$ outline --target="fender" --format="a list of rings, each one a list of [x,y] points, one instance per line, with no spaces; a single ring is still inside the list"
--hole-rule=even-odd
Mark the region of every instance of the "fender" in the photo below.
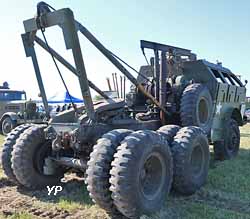
[[[2,133],[2,124],[3,120],[7,117],[10,117],[13,122],[14,120],[15,124],[17,124],[18,118],[19,118],[17,114],[14,112],[7,112],[3,114],[0,120],[0,133]]]
[[[239,126],[245,125],[244,124],[244,123],[242,115],[240,110],[236,108],[232,111],[231,116],[231,118],[235,119],[237,122]]]
[[[224,130],[225,130],[229,127],[226,127],[226,121],[232,118],[237,121],[238,125],[241,126],[244,124],[243,121],[240,110],[236,108],[230,107],[224,107],[226,108],[222,108],[222,110],[219,116],[215,116],[214,118],[212,127],[211,132],[211,142],[220,141],[224,138]]]
[[[9,117],[12,119],[10,120],[17,121],[19,119],[18,115],[14,112],[7,112],[3,114],[0,120],[0,125],[4,119],[4,118]]]

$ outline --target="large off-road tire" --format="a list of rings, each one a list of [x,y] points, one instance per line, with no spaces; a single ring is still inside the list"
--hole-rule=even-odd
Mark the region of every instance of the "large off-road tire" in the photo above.
[[[182,126],[197,126],[203,129],[206,133],[207,134],[210,132],[211,128],[212,120],[213,108],[213,104],[211,96],[209,91],[207,87],[204,85],[197,83],[193,83],[195,84],[188,85],[183,92],[183,94],[181,100],[180,112],[181,118]]]
[[[45,175],[44,172],[45,159],[51,154],[51,140],[46,140],[44,130],[45,126],[41,126],[35,125],[37,126],[32,126],[25,130],[16,143],[12,152],[12,168],[15,176],[19,183],[27,188],[32,189],[38,189],[43,188],[49,185],[58,185],[58,184],[63,176],[63,172],[62,169],[55,170],[55,174],[51,175]]]
[[[13,182],[18,183],[18,182],[15,175],[14,176],[13,170],[11,166],[11,159],[12,155],[11,154],[13,150],[13,146],[14,146],[17,140],[24,131],[32,125],[30,124],[23,124],[25,125],[21,125],[12,130],[5,139],[2,150],[1,159],[2,167],[5,174],[8,178],[10,180]]]
[[[214,142],[214,157],[216,160],[220,160],[231,159],[237,156],[239,150],[240,144],[240,132],[238,124],[234,119],[229,119],[228,121],[227,119],[227,124],[224,126],[226,127],[223,131],[223,137],[224,139],[222,141]]]
[[[123,139],[128,135],[132,133],[132,130],[122,129],[116,129],[118,130],[113,130],[105,134],[98,140],[96,145],[93,147],[93,151],[90,155],[90,159],[87,164],[86,176],[87,190],[89,191],[90,195],[94,202],[107,211],[110,215],[118,215],[119,213],[115,206],[111,197],[110,186],[109,180],[110,176],[111,163],[114,159],[113,156],[116,152],[117,147],[118,147]]]
[[[16,121],[13,121],[10,116],[5,116],[2,121],[1,124],[1,131],[3,135],[7,136],[11,131],[12,130],[16,127]]]
[[[143,131],[137,131],[126,137],[118,148],[114,158],[115,158],[111,165],[112,165],[110,182],[111,184],[110,191],[112,191],[112,197],[117,208],[122,214],[129,218],[137,218],[141,215],[146,214],[150,214],[160,209],[165,201],[170,190],[172,182],[173,166],[171,152],[168,143],[162,135],[153,131],[145,130]]]
[[[165,137],[168,142],[170,147],[172,146],[172,143],[176,134],[180,129],[180,126],[176,125],[166,125],[161,127],[156,131],[161,134]]]
[[[205,184],[207,178],[209,166],[210,155],[208,142],[207,138],[202,129],[198,127],[191,126],[189,127],[185,127],[179,130],[179,131],[174,138],[172,145],[172,149],[174,164],[174,175],[173,186],[175,190],[181,193],[186,195],[190,195],[200,188]]]

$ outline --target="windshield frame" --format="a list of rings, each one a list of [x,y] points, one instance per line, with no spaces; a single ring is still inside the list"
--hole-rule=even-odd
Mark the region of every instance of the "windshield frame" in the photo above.
[[[5,90],[0,90],[0,100],[1,102],[6,101],[20,101],[28,99],[26,97],[26,93],[25,91],[21,91]]]

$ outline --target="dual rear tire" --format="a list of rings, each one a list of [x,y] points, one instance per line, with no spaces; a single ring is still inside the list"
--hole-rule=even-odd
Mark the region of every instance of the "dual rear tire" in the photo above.
[[[44,130],[45,126],[39,125],[33,125],[23,125],[19,126],[10,132],[5,141],[3,146],[2,159],[2,163],[4,172],[8,177],[12,181],[27,188],[32,189],[40,189],[45,187],[48,185],[57,185],[60,181],[63,176],[63,172],[61,168],[56,169],[53,174],[44,174],[44,168],[46,165],[46,158],[50,156],[51,152],[51,142],[48,140],[46,140]]]
[[[207,178],[209,166],[210,155],[208,141],[206,136],[204,132],[200,127],[190,126],[182,128],[176,125],[167,125],[162,127],[157,131],[160,133],[167,139],[170,145],[173,157],[174,168],[173,183],[173,188],[178,192],[185,195],[190,195],[200,188],[205,184]]]
[[[87,164],[88,166],[86,173],[86,179],[87,189],[89,192],[90,196],[94,202],[104,209],[108,213],[112,215],[118,215],[120,214],[113,203],[111,196],[111,192],[109,189],[110,185],[109,180],[110,176],[111,176],[109,172],[111,167],[111,163],[113,159],[113,157],[116,152],[117,148],[122,140],[128,135],[132,133],[132,130],[122,129],[118,129],[109,132],[105,134],[98,140],[96,145],[93,147],[93,151],[90,155],[90,158]]]
[[[127,217],[132,218],[137,218],[143,214],[150,214],[160,209],[163,204],[164,203],[172,185],[173,171],[173,164],[171,152],[167,142],[164,137],[155,132],[146,130],[144,131],[137,131],[126,137],[125,139],[117,149],[117,153],[114,155],[114,159],[111,165],[112,167],[110,171],[111,176],[109,181],[111,185],[110,190],[112,193],[112,198],[115,205],[120,212]]]
[[[9,133],[9,134],[5,139],[4,143],[3,144],[2,154],[1,155],[2,167],[5,174],[12,182],[17,183],[19,183],[18,182],[14,173],[11,164],[12,166],[11,158],[12,160],[12,154],[13,148],[16,143],[17,140],[23,132],[31,126],[30,124],[26,124],[17,127]]]
[[[113,130],[102,137],[94,147],[94,149],[90,156],[86,173],[87,175],[86,181],[88,190],[94,202],[98,204],[110,214],[115,215],[122,219],[122,215],[131,218],[136,218],[143,214],[149,214],[160,208],[166,199],[172,184],[173,169],[172,156],[167,142],[164,137],[156,132],[147,130],[134,132],[127,130]]]
[[[53,173],[49,174],[45,173],[44,169],[46,166],[46,160],[51,154],[51,141],[46,139],[44,130],[45,126],[34,125],[25,130],[16,143],[13,150],[12,155],[12,168],[15,175],[19,183],[27,188],[32,189],[40,189],[52,185],[58,185],[58,184],[63,176],[63,170],[60,168],[53,170]]]
[[[120,131],[114,130],[108,133],[99,140],[90,156],[90,160],[88,163],[86,183],[92,199],[111,214],[123,215],[129,218],[137,218],[143,214],[150,214],[160,209],[167,197],[172,186],[178,192],[188,195],[192,194],[203,185],[206,181],[209,163],[209,150],[207,138],[202,130],[197,127],[188,127],[180,129],[180,127],[171,125],[160,128],[157,132],[146,130],[133,132],[129,131],[125,131],[125,135],[117,141],[112,140],[108,140],[111,133],[117,132],[120,137]]]
[[[204,185],[206,181],[208,175],[210,156],[209,146],[207,138],[203,130],[197,127],[191,126],[189,127],[185,127],[179,130],[174,138],[172,145],[172,150],[174,161],[174,179],[173,188],[180,193],[186,195],[190,195],[194,193]]]

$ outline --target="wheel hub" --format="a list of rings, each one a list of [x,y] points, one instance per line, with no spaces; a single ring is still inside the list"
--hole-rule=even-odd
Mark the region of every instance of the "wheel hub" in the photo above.
[[[201,176],[199,175],[203,172],[202,170],[203,166],[203,162],[204,156],[202,151],[200,145],[196,145],[194,148],[193,152],[192,150],[191,161],[191,167],[192,173],[194,177]]]
[[[3,122],[2,128],[4,133],[9,133],[11,131],[12,127],[12,126],[11,122],[7,119],[6,118]]]
[[[238,139],[236,133],[234,131],[230,131],[229,141],[230,143],[228,145],[228,149],[232,152],[234,152],[237,147],[237,143]]]
[[[51,154],[51,150],[50,146],[51,142],[49,141],[45,141],[47,142],[43,142],[38,148],[38,149],[35,154],[33,162],[36,169],[39,173],[47,175],[53,175],[51,174],[46,174],[48,171],[43,171],[47,168],[43,168],[47,165],[48,165],[48,158]],[[54,172],[51,170],[49,171],[50,173]]]
[[[208,108],[209,107],[207,102],[205,98],[202,98],[199,103],[198,108],[199,120],[201,124],[206,124],[208,120],[209,113]]]
[[[157,153],[154,153],[149,156],[144,164],[143,168],[140,172],[140,186],[143,196],[149,200],[153,200],[158,194],[161,190],[161,188],[164,182],[164,177],[166,177],[166,176],[165,172],[166,168],[162,159],[161,155]]]

